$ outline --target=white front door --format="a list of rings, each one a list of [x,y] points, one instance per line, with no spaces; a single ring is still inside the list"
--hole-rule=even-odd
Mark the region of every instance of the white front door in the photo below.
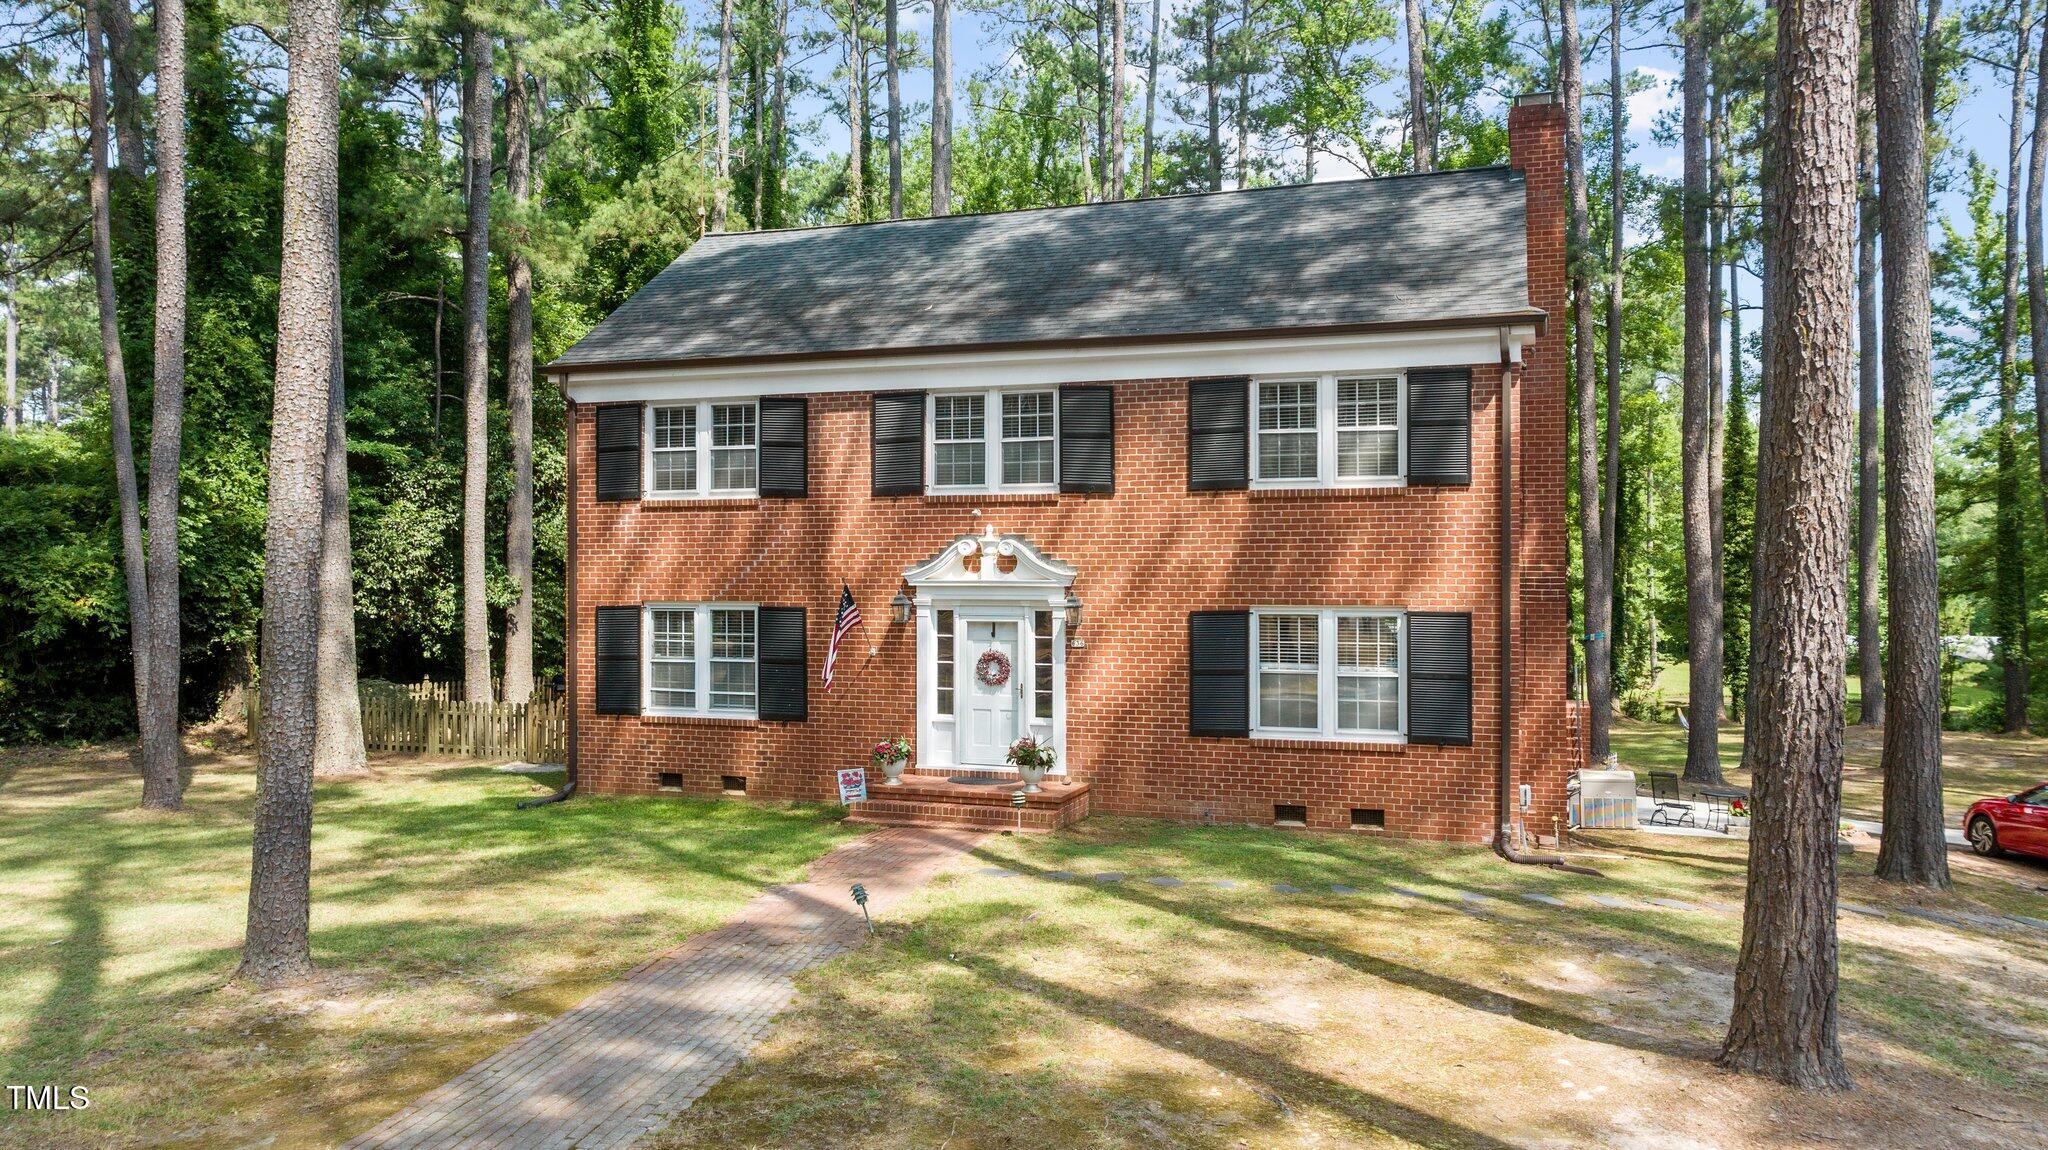
[[[1021,675],[1019,667],[1019,624],[1013,621],[966,620],[963,625],[962,656],[958,663],[966,682],[964,717],[961,733],[960,760],[963,765],[998,766],[1006,764],[1008,749],[1018,736],[1018,718]],[[990,651],[999,653],[1007,667],[1000,684],[989,684],[987,677],[997,677],[993,659],[987,676],[982,671],[983,656]]]

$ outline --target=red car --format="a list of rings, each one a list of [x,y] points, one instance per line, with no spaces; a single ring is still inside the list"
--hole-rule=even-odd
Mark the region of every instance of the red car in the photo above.
[[[2008,852],[2048,858],[2048,782],[2010,797],[1982,799],[1972,804],[1963,816],[1963,825],[1970,845],[1977,854],[1990,856]]]

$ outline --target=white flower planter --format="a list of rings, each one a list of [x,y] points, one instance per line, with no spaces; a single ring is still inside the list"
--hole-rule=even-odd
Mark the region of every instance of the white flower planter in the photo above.
[[[881,768],[885,777],[883,785],[896,786],[902,785],[901,778],[907,766],[907,761],[892,761],[883,763]]]
[[[1018,773],[1024,783],[1023,792],[1030,794],[1041,793],[1040,783],[1047,772],[1048,768],[1044,767],[1018,766]]]

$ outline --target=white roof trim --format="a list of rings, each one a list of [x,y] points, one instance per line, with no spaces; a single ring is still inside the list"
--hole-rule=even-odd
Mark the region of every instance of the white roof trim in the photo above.
[[[752,396],[958,388],[1028,386],[1138,379],[1175,379],[1227,375],[1372,371],[1499,362],[1504,337],[1520,344],[1535,340],[1533,323],[1502,326],[1333,335],[1238,338],[1154,344],[1048,345],[995,351],[918,353],[886,356],[581,372],[564,376],[569,397],[579,403],[678,401]]]
[[[1071,586],[1078,573],[1075,568],[1043,554],[1020,535],[1006,534],[998,536],[991,526],[981,535],[966,534],[959,536],[930,559],[904,572],[904,581],[914,589],[974,593],[1037,590],[1042,591],[1063,590]],[[1010,572],[999,571],[997,559],[1011,556],[1017,561]],[[971,556],[980,556],[976,569],[968,569],[965,560]]]

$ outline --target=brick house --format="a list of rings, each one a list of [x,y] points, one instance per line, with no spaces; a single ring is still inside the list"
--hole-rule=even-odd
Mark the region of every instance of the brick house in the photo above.
[[[1563,113],[1551,96],[1533,96],[1510,109],[1511,166],[994,214],[705,237],[551,367],[568,393],[570,770],[582,790],[833,798],[835,769],[863,765],[877,739],[908,735],[916,747],[905,788],[876,785],[858,817],[1047,827],[1095,810],[1198,821],[1383,827],[1398,835],[1491,840],[1527,786],[1529,828],[1548,834],[1580,752],[1568,678],[1564,324]],[[1011,776],[1004,752],[1026,733],[1053,744],[1059,760],[1044,792],[1013,813],[1008,788],[945,781]],[[844,640],[829,689],[820,681],[843,584],[866,620]]]

